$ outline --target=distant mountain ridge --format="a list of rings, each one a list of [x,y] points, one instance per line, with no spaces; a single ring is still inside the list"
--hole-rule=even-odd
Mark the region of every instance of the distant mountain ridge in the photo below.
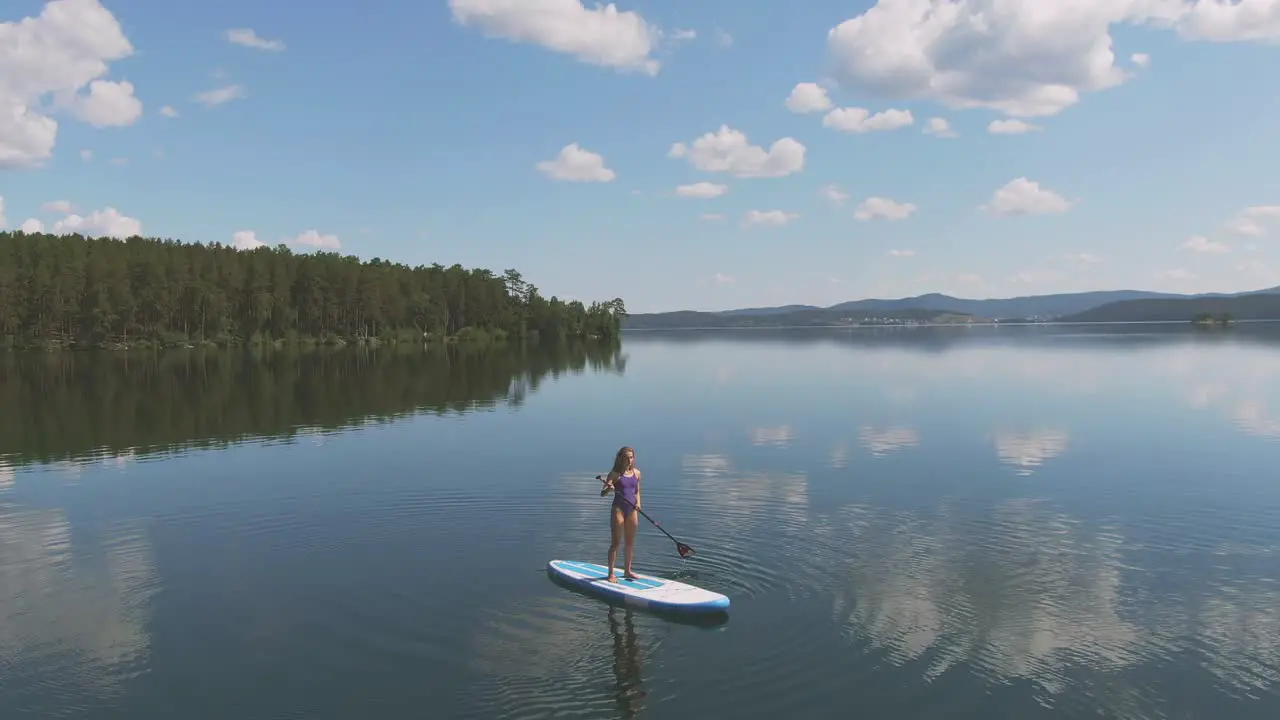
[[[936,293],[897,299],[866,299],[846,302],[826,307],[807,305],[747,308],[711,312],[682,311],[628,315],[623,322],[623,328],[755,327],[787,324],[810,325],[882,318],[901,320],[926,320],[933,316],[966,316],[987,320],[1026,319],[1047,320],[1067,319],[1108,306],[1136,301],[1162,301],[1227,299],[1266,294],[1280,294],[1280,286],[1236,293],[1182,294],[1135,290],[1097,291],[985,299],[967,299]],[[1104,313],[1105,317],[1123,317],[1124,310]]]

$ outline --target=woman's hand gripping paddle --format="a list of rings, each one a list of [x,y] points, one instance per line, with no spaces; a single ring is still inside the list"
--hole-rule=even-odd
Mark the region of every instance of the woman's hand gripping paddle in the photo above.
[[[676,544],[676,548],[679,555],[683,558],[688,558],[696,553],[693,548],[679,541],[664,529],[641,509],[637,507],[636,510]],[[607,481],[600,475],[595,475],[596,479],[604,483],[607,490]],[[623,502],[627,502],[624,498]]]

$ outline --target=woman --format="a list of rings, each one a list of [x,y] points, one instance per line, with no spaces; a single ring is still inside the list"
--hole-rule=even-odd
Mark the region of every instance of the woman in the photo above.
[[[638,525],[638,511],[641,507],[641,473],[635,465],[635,454],[631,447],[622,447],[616,454],[613,467],[606,480],[600,496],[615,492],[611,507],[611,541],[608,553],[608,570],[607,581],[616,583],[615,564],[619,541],[625,538],[624,561],[624,578],[631,580],[636,579],[632,567],[634,541]]]

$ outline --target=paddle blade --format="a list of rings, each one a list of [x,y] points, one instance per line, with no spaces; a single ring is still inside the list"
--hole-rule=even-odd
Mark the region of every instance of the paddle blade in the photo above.
[[[682,543],[677,543],[677,553],[683,558],[687,558],[695,554],[693,548]]]

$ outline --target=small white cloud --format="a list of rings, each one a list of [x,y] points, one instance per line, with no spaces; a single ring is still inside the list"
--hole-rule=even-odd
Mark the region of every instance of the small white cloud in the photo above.
[[[990,203],[980,208],[995,216],[1039,215],[1064,213],[1071,208],[1072,203],[1057,193],[1041,187],[1038,182],[1031,181],[1023,176],[1011,181],[996,191]]]
[[[713,281],[718,284],[726,284],[735,282],[735,278],[718,272],[712,276]]]
[[[700,219],[704,221],[719,221],[725,219],[724,214],[708,213],[700,216]]]
[[[1181,246],[1184,249],[1200,253],[1223,254],[1229,252],[1229,248],[1224,244],[1220,242],[1212,241],[1205,237],[1196,235],[1187,239]]]
[[[1023,134],[1043,129],[1038,126],[1016,119],[1010,119],[1006,120],[997,120],[993,121],[989,124],[987,129],[990,134],[1001,135],[1008,135]]]
[[[1150,63],[1150,55],[1145,53],[1135,53],[1131,55],[1131,62],[1140,67],[1148,67]]]
[[[785,212],[780,210],[763,211],[757,210],[749,210],[744,217],[744,226],[750,226],[759,225],[782,226],[799,217],[796,213]]]
[[[179,113],[176,109],[168,105],[166,105],[160,108],[159,113],[164,116],[170,118],[175,118],[179,117]]]
[[[1276,269],[1264,263],[1254,260],[1250,260],[1237,265],[1235,269],[1249,280],[1272,285],[1280,283],[1280,273],[1277,273]]]
[[[252,28],[229,29],[225,33],[225,37],[228,42],[245,47],[276,52],[285,50],[285,44],[279,40],[270,40],[260,37]]]
[[[232,246],[239,250],[252,250],[266,245],[256,237],[256,232],[244,230],[233,233]]]
[[[44,224],[39,220],[34,218],[30,218],[23,222],[19,229],[23,232],[29,234],[34,234],[43,233],[45,229]]]
[[[614,171],[606,167],[603,157],[599,154],[585,150],[575,142],[563,147],[553,160],[541,161],[536,164],[536,169],[549,177],[557,180],[575,182],[609,182],[615,179],[616,175]]]
[[[912,203],[900,203],[890,199],[877,197],[870,197],[859,204],[854,213],[856,219],[864,222],[879,218],[887,220],[904,220],[915,212],[918,208]]]
[[[671,33],[670,37],[673,42],[681,42],[696,40],[697,35],[696,31],[689,29],[676,29]]]
[[[634,11],[619,11],[615,4],[597,5],[589,9],[579,0],[500,0],[448,0],[453,20],[460,25],[477,27],[485,36],[521,43],[531,43],[553,51],[571,56],[582,62],[621,71],[639,71],[652,76],[658,73],[661,63],[650,57],[663,33]]]
[[[1196,279],[1196,275],[1190,271],[1182,268],[1177,268],[1159,271],[1156,275],[1157,279],[1162,280],[1183,281]]]
[[[95,127],[127,126],[132,124],[142,115],[143,109],[141,101],[134,95],[134,86],[127,81],[117,82],[95,80],[90,83],[88,95],[77,97],[74,110],[77,117]]]
[[[1089,253],[1079,253],[1075,254],[1069,254],[1062,256],[1066,260],[1082,264],[1093,265],[1101,264],[1104,261],[1099,256]]]
[[[934,117],[929,119],[923,130],[924,133],[942,138],[953,138],[958,136],[947,119],[939,117]]]
[[[83,162],[87,162],[92,161],[94,155],[92,150],[81,150],[79,154]]]
[[[340,249],[341,245],[337,236],[330,234],[321,234],[316,230],[312,229],[304,232],[293,239],[292,242],[296,244],[310,246],[322,249],[335,250]]]
[[[729,33],[721,29],[717,28],[715,34],[717,44],[724,48],[730,48],[734,43],[734,39]]]
[[[873,115],[867,109],[855,107],[831,109],[823,118],[823,126],[843,132],[854,133],[863,133],[875,131],[889,131],[912,125],[915,119],[909,110],[890,109]]]
[[[894,249],[887,252],[887,254],[892,257],[913,257],[917,254],[916,251],[908,249]]]
[[[124,166],[128,164],[128,159],[123,157],[116,157],[109,160],[109,164],[116,166]]]
[[[728,187],[725,185],[706,182],[700,182],[694,184],[677,186],[676,190],[676,194],[681,197],[707,199],[723,196],[728,191]]]
[[[843,204],[851,196],[833,183],[821,189],[821,194],[830,201],[836,204]]]
[[[41,205],[41,210],[47,212],[66,214],[74,213],[74,206],[69,200],[55,200],[46,202]]]
[[[195,101],[207,107],[214,107],[238,99],[243,99],[246,95],[245,89],[240,85],[233,84],[210,90],[197,94],[194,98]]]
[[[1226,223],[1227,229],[1239,235],[1258,237],[1266,234],[1268,221],[1280,219],[1280,204],[1270,206],[1253,206],[1243,209],[1234,217]]]
[[[668,154],[671,158],[685,158],[693,167],[704,172],[725,173],[744,178],[774,178],[786,176],[803,170],[805,162],[806,147],[791,137],[784,137],[774,142],[768,151],[759,146],[751,145],[745,134],[723,124],[715,133],[707,132],[689,144],[680,142],[673,144]]]
[[[53,224],[51,233],[56,235],[69,234],[79,234],[89,237],[109,237],[120,239],[142,235],[142,224],[136,219],[123,215],[114,207],[107,207],[101,210],[94,211],[87,216],[71,214]]]
[[[833,104],[829,97],[826,89],[812,82],[801,82],[794,87],[785,102],[786,108],[794,113],[804,114],[825,111],[832,108]]]

